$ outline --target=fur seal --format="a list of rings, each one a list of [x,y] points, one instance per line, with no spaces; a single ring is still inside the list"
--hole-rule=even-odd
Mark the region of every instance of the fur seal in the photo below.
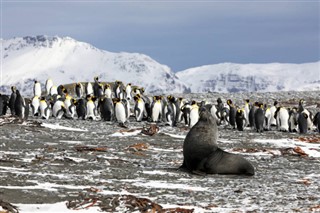
[[[254,175],[254,168],[251,163],[244,158],[240,155],[238,155],[226,152],[219,148],[217,144],[218,134],[217,124],[215,120],[209,111],[203,109],[200,114],[199,121],[191,128],[184,141],[183,148],[184,161],[182,167],[180,168],[185,169],[193,173],[220,174]]]

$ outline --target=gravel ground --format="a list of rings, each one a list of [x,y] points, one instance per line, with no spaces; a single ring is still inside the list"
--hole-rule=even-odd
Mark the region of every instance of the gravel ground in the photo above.
[[[0,199],[15,204],[36,204],[68,202],[71,209],[95,206],[105,211],[120,212],[137,210],[124,200],[146,198],[155,205],[160,205],[164,208],[180,208],[181,212],[192,209],[196,212],[305,212],[320,211],[320,157],[308,155],[294,151],[293,147],[314,147],[309,150],[320,153],[320,133],[311,132],[303,136],[296,133],[285,133],[274,130],[257,134],[249,128],[242,132],[236,131],[227,126],[220,126],[218,143],[221,149],[240,154],[252,162],[257,172],[253,177],[218,175],[197,176],[178,170],[183,161],[182,148],[184,138],[189,130],[181,124],[174,128],[158,124],[159,132],[152,136],[142,134],[141,129],[149,127],[150,123],[138,123],[131,119],[127,129],[123,128],[112,122],[50,119],[45,121],[31,118],[29,122],[21,124],[12,123],[0,126]],[[300,98],[304,98],[312,111],[319,111],[320,103],[319,92],[239,94],[193,94],[188,97],[215,103],[216,97],[230,98],[240,104],[246,98],[271,103],[276,99],[288,105],[297,105]]]

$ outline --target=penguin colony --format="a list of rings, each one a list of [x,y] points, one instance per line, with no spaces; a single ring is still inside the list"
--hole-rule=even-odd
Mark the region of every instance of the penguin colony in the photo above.
[[[300,100],[296,107],[291,108],[287,108],[275,101],[269,109],[266,104],[258,102],[251,104],[249,100],[245,100],[243,104],[237,105],[230,99],[224,103],[219,97],[216,104],[209,104],[204,101],[200,102],[174,97],[170,95],[166,97],[162,96],[148,96],[144,94],[144,89],[139,87],[134,87],[130,82],[126,85],[119,81],[112,83],[101,83],[96,76],[93,83],[77,83],[67,88],[63,85],[55,86],[52,80],[48,79],[45,83],[43,92],[40,82],[34,81],[33,96],[30,100],[23,98],[18,89],[14,86],[11,87],[11,95],[6,95],[0,94],[0,115],[7,114],[9,108],[11,114],[17,116],[22,119],[28,119],[29,114],[35,117],[40,117],[43,119],[56,118],[111,121],[117,122],[121,125],[125,125],[129,120],[130,117],[134,117],[137,122],[145,121],[152,122],[162,122],[170,126],[177,126],[180,122],[190,127],[194,126],[198,122],[201,109],[205,109],[209,111],[215,119],[218,125],[227,125],[242,132],[246,127],[250,127],[254,131],[261,132],[270,130],[273,125],[278,131],[306,133],[309,131],[316,131],[320,132],[320,111],[314,115],[305,108],[305,100]]]

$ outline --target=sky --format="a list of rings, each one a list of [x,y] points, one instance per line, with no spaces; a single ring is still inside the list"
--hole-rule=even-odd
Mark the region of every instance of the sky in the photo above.
[[[112,52],[133,52],[146,54],[160,63],[168,66],[175,72],[198,66],[228,62],[237,63],[302,63],[320,61],[320,1],[272,0],[231,0],[216,1],[212,0],[196,1],[166,0],[158,1],[152,0],[144,1],[110,1],[104,0],[94,1],[84,1],[66,0],[62,1],[36,0],[31,1],[23,0],[1,0],[1,38],[6,39],[17,37],[42,35],[55,36],[68,36],[80,41],[89,43],[98,48]]]

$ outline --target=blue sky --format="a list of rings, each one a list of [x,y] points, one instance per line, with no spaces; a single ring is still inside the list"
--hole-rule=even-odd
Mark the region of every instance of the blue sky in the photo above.
[[[97,1],[49,1],[39,0],[27,1],[3,0],[1,4],[2,17],[1,24],[2,28],[1,37],[5,39],[30,35],[69,36],[77,40],[90,43],[98,48],[113,52],[136,52],[148,55],[159,62],[168,65],[174,72],[197,66],[227,62],[242,63],[268,63],[272,62],[291,63],[297,63],[312,62],[320,60],[320,1],[297,1],[293,0],[283,1],[278,0],[268,1],[257,0],[207,1],[107,1],[103,0]]]

